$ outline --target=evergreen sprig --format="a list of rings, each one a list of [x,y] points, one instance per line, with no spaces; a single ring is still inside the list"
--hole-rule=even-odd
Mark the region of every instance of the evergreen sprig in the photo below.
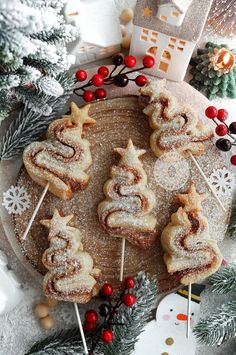
[[[45,131],[49,123],[55,118],[57,114],[64,110],[65,105],[72,93],[75,81],[74,80],[74,76],[69,72],[65,72],[58,75],[57,79],[58,81],[64,89],[64,94],[58,97],[48,96],[46,94],[41,98],[45,105],[52,107],[52,112],[48,115],[43,116],[40,112],[34,111],[26,104],[17,117],[10,125],[0,144],[0,160],[6,160],[13,159],[22,152],[25,147],[33,141],[37,139],[40,134]]]
[[[235,338],[236,334],[236,301],[232,301],[222,305],[220,309],[219,307],[215,312],[205,319],[200,320],[194,329],[194,333],[200,343],[212,346],[216,345],[220,345],[224,341],[226,341],[230,339]]]
[[[219,271],[214,274],[209,278],[209,282],[212,286],[212,291],[217,293],[220,294],[226,294],[230,292],[236,292],[236,267],[234,266],[228,266],[230,267],[225,267],[220,269]]]
[[[113,330],[114,336],[114,341],[107,345],[103,345],[103,351],[105,355],[128,355],[132,353],[136,342],[138,337],[142,331],[144,326],[151,316],[151,312],[156,302],[157,288],[156,282],[155,278],[148,279],[144,273],[139,273],[136,279],[136,285],[133,292],[136,297],[136,302],[134,306],[130,308],[123,306],[115,319],[115,322],[120,323],[124,323],[123,327],[119,326],[114,326]]]
[[[157,287],[155,278],[150,278],[143,272],[136,277],[136,285],[133,291],[136,297],[136,304],[131,308],[125,307],[121,307],[117,316],[114,322],[126,324],[122,326],[117,325],[113,327],[113,331],[114,339],[112,344],[105,344],[99,341],[92,355],[100,354],[101,355],[129,355],[134,349],[135,343],[145,324],[150,318],[152,309],[155,305],[157,292]],[[27,355],[80,355],[84,354],[84,351],[79,331],[77,328],[62,331],[34,344],[26,354]],[[92,344],[91,337],[87,336],[86,341],[89,349]]]
[[[228,232],[229,236],[232,240],[236,241],[236,198],[235,198],[232,206],[232,210],[230,219],[228,227]]]

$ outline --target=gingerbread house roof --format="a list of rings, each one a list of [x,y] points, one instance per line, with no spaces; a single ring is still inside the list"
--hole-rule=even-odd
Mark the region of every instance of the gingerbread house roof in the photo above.
[[[171,36],[183,39],[194,42],[197,42],[200,37],[206,21],[210,8],[212,4],[213,0],[172,0],[171,2],[177,6],[183,7],[187,8],[186,14],[184,19],[182,25],[178,27],[164,22],[160,20],[156,17],[158,6],[159,4],[170,3],[170,0],[167,1],[163,0],[155,1],[153,0],[148,2],[151,12],[151,16],[144,16],[144,9],[148,6],[146,0],[137,0],[137,4],[135,10],[134,21],[134,25],[153,30]]]
[[[175,6],[181,13],[186,13],[189,7],[193,0],[159,0],[159,4],[162,5],[167,4],[171,4]]]

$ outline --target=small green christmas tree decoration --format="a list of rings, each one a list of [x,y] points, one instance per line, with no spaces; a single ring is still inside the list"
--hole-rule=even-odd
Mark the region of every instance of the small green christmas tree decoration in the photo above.
[[[211,100],[218,96],[223,98],[225,97],[236,98],[236,50],[234,49],[230,50],[226,44],[218,45],[208,41],[204,49],[197,49],[197,55],[191,59],[191,63],[192,67],[189,72],[194,76],[190,82],[191,85],[201,92]]]
[[[49,115],[53,112],[53,108],[50,104],[50,100],[45,100],[45,97],[54,98],[61,97],[64,93],[64,88],[58,76],[68,69],[68,56],[66,48],[66,43],[75,39],[79,31],[73,26],[65,23],[63,16],[60,13],[65,1],[66,0],[1,0],[0,5],[0,112],[0,123],[6,117],[17,102],[23,103],[33,110],[43,115]]]

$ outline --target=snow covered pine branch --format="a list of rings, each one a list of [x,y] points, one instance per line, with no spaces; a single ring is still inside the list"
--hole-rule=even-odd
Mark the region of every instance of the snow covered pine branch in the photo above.
[[[32,109],[44,115],[50,115],[53,110],[51,106],[45,103],[45,96],[54,97],[60,97],[64,92],[63,87],[57,79],[58,75],[64,72],[68,67],[68,56],[66,48],[66,43],[75,39],[78,34],[78,29],[71,25],[66,23],[60,12],[66,0],[1,0],[0,5],[0,112],[0,122],[6,117],[17,101],[25,104]]]

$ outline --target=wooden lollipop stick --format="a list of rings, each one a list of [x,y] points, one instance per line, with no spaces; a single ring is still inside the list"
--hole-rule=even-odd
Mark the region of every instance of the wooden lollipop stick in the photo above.
[[[193,153],[189,152],[189,155],[192,160],[199,171],[201,175],[205,181],[207,185],[211,191],[218,203],[224,212],[227,212],[226,209],[217,195],[212,186],[209,182],[207,178],[202,169],[195,158],[192,154]]]
[[[77,303],[74,303],[75,310],[78,323],[79,327],[82,340],[84,348],[85,354],[87,355],[89,354],[86,342],[86,339],[85,338],[83,329],[80,316],[79,311],[79,309]]]
[[[192,284],[190,283],[188,287],[188,297],[187,314],[187,329],[186,336],[188,340],[190,336],[190,330],[191,314],[191,296],[192,288]]]
[[[31,218],[23,235],[22,239],[25,240],[32,225],[36,216],[41,205],[48,190],[49,186],[49,182],[48,182],[45,187],[40,198],[34,211]]]
[[[122,239],[122,244],[121,259],[120,274],[120,281],[123,281],[124,268],[124,264],[125,250],[125,240],[127,239],[123,238]]]

